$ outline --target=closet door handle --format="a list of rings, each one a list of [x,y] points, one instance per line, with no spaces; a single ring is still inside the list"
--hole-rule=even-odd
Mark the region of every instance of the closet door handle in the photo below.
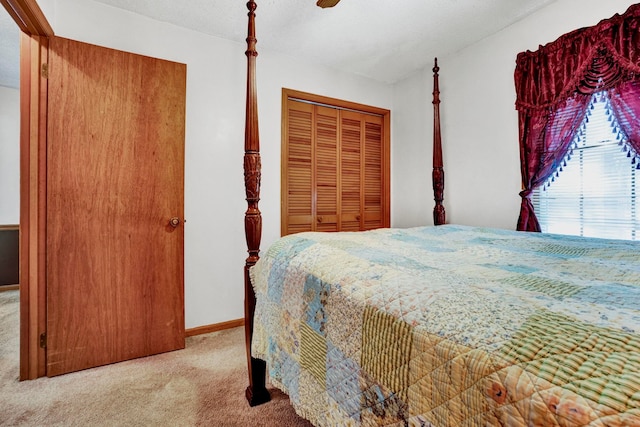
[[[169,221],[169,225],[174,228],[178,227],[181,221],[180,220],[178,217],[172,217]]]

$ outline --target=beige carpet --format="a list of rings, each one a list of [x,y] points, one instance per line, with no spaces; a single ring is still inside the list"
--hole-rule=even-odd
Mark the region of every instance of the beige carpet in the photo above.
[[[0,294],[0,425],[9,426],[306,426],[311,425],[296,415],[289,403],[288,397],[277,390],[270,389],[273,401],[253,408],[249,407],[244,397],[247,380],[243,329],[239,328],[187,338],[186,349],[51,378],[19,382],[19,314],[18,291],[6,291]]]

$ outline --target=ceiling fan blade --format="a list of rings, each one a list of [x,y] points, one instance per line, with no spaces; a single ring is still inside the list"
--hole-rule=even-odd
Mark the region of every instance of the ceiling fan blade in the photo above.
[[[316,4],[318,6],[322,8],[327,8],[335,6],[340,0],[318,0]]]

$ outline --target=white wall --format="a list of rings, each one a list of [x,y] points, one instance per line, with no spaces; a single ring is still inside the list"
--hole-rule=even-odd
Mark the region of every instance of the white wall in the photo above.
[[[18,89],[0,86],[0,224],[19,224],[19,206],[20,200],[19,169],[20,157],[19,153],[20,143],[20,102]]]
[[[71,0],[44,0],[42,5],[56,35],[99,45],[175,61],[187,64],[187,107],[186,130],[185,197],[185,310],[187,328],[216,323],[243,317],[243,269],[246,252],[243,215],[245,211],[243,166],[244,119],[246,76],[246,45],[224,40],[156,21],[88,0],[82,2]],[[285,87],[384,108],[392,109],[393,87],[355,76],[317,67],[295,59],[261,50],[258,42],[258,93],[263,171],[261,209],[264,218],[262,248],[267,248],[280,234],[280,199],[281,89]],[[245,2],[238,2],[238,13],[246,16]]]
[[[518,194],[521,188],[517,114],[515,108],[515,89],[513,76],[517,54],[522,51],[533,50],[577,28],[594,25],[616,13],[622,13],[634,2],[627,0],[558,0],[545,8],[496,34],[451,56],[439,58],[440,76],[443,151],[445,175],[445,204],[448,222],[515,229],[521,200]],[[394,223],[400,225],[432,224],[433,201],[428,200],[429,210],[426,214],[422,211],[425,201],[420,193],[415,201],[414,193],[427,191],[429,200],[434,197],[430,187],[423,189],[419,188],[430,173],[432,164],[430,153],[432,142],[432,109],[431,102],[432,74],[430,68],[395,85],[394,100],[395,125],[394,144]],[[398,195],[405,188],[409,189],[407,195]],[[421,118],[430,124],[415,122]],[[421,97],[428,92],[428,100]]]
[[[394,88],[394,107],[392,113],[392,148],[391,217],[392,227],[408,227],[433,224],[434,197],[432,187],[433,107],[432,102],[433,80],[431,68],[427,68],[396,84]]]

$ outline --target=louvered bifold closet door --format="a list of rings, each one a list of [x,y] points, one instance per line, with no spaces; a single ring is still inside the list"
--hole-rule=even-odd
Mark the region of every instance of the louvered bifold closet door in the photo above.
[[[389,165],[388,116],[380,115],[292,98],[283,97],[282,194],[281,234],[286,235],[306,231],[360,231],[389,226]]]
[[[383,178],[384,174],[383,163],[384,150],[383,141],[383,120],[381,116],[364,115],[364,122],[365,133],[364,142],[364,172],[363,186],[364,198],[364,220],[363,229],[370,229],[385,227],[384,218],[384,207],[385,203],[384,196],[384,182]]]
[[[313,177],[313,113],[314,105],[289,100],[287,107],[288,123],[283,151],[283,160],[286,164],[287,168],[282,181],[283,190],[287,195],[282,207],[283,211],[282,235],[313,230],[313,193],[315,184]]]
[[[339,110],[322,106],[315,106],[316,117],[315,136],[315,159],[314,163],[315,171],[315,222],[317,231],[338,231],[338,208],[339,204],[338,189],[338,116]]]
[[[359,231],[363,229],[361,225],[363,200],[362,181],[362,155],[363,137],[362,114],[350,111],[341,111],[340,126],[340,182],[341,192],[340,227],[341,231]]]

